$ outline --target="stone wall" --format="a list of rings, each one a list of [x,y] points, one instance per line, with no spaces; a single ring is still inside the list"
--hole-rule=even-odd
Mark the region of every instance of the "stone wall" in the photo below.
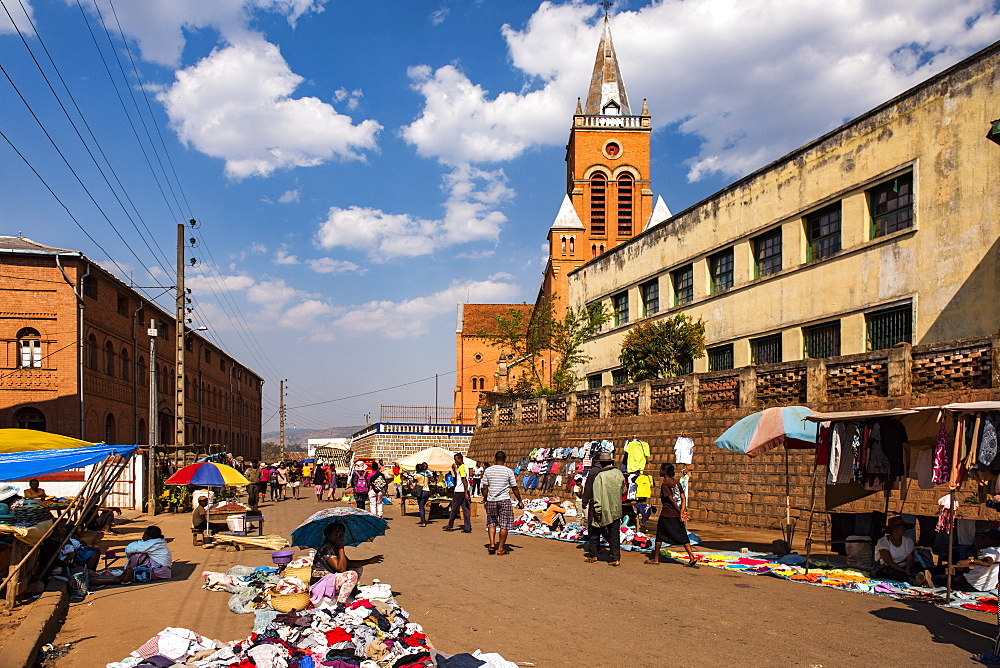
[[[611,439],[619,447],[635,435],[651,443],[652,459],[646,470],[655,473],[662,461],[673,461],[673,443],[683,434],[695,440],[690,501],[694,519],[757,527],[776,527],[783,523],[786,481],[795,517],[805,518],[811,499],[814,452],[779,449],[753,459],[714,446],[714,440],[737,420],[768,405],[800,403],[820,412],[879,409],[1000,399],[997,357],[1000,346],[995,337],[871,353],[867,355],[802,362],[800,374],[789,363],[705,374],[664,381],[609,387],[548,398],[496,405],[480,411],[482,426],[476,430],[469,452],[473,459],[491,461],[495,450],[505,450],[510,465],[535,447],[566,447],[594,439]],[[865,512],[884,509],[886,501],[880,493],[851,500],[826,498],[825,467],[818,468],[815,508],[835,512]],[[948,492],[945,486],[923,491],[911,483],[905,504],[901,504],[898,490],[891,493],[889,509],[923,515],[937,514],[936,500]],[[827,370],[852,367],[854,379],[870,378],[869,367],[877,365],[886,369],[886,383],[840,381],[837,391],[827,394]],[[809,401],[777,401],[775,374]],[[1000,518],[995,512],[970,504],[962,509],[962,518]],[[969,484],[958,492],[960,500],[974,492]],[[818,515],[821,533],[824,518]]]

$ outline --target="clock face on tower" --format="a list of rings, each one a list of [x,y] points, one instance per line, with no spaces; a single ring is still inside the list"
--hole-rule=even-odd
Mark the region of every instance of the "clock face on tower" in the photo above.
[[[622,150],[620,144],[615,141],[608,141],[603,148],[603,152],[606,157],[610,159],[614,159],[620,157]]]

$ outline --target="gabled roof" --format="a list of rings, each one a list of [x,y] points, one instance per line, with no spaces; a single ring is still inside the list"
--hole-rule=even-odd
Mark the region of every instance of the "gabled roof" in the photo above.
[[[663,200],[662,196],[658,196],[657,200],[644,229],[648,230],[657,225],[661,224],[672,216],[671,212]]]
[[[601,115],[609,104],[614,103],[619,108],[617,115],[630,116],[631,112],[624,83],[622,78],[612,40],[609,21],[606,15],[604,23],[604,29],[597,53],[592,77],[584,110],[584,115]]]
[[[550,229],[562,229],[585,230],[585,227],[575,209],[568,194],[565,195],[556,217]]]
[[[465,336],[477,337],[480,333],[497,334],[497,326],[496,317],[508,314],[512,309],[523,313],[525,326],[527,326],[534,305],[523,304],[462,304],[462,324],[459,330]]]
[[[0,235],[0,252],[5,251],[18,251],[22,252],[27,251],[41,253],[78,253],[78,251],[47,246],[31,240],[22,236],[6,236]]]

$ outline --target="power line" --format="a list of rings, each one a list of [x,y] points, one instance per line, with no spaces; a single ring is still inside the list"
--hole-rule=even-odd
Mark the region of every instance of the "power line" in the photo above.
[[[336,402],[368,395],[375,394],[407,386],[421,382],[425,382],[437,378],[455,373],[455,370],[434,375],[420,379],[388,387],[343,397],[287,408],[290,410],[299,409],[319,405]]]

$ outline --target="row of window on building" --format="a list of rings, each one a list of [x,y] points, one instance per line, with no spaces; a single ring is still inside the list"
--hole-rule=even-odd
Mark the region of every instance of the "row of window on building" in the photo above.
[[[914,207],[912,171],[867,189],[866,194],[870,217],[869,240],[912,227],[914,220]],[[805,262],[821,260],[836,254],[842,249],[842,201],[837,201],[805,216],[803,220],[806,243]],[[759,279],[776,273],[788,266],[783,256],[782,229],[780,225],[750,239],[753,261],[753,279]],[[734,247],[731,246],[706,257],[709,279],[709,295],[721,293],[734,287]],[[690,263],[666,272],[671,288],[669,307],[678,307],[693,302],[696,296],[694,263]],[[659,277],[638,285],[642,317],[654,315],[662,309]],[[625,291],[611,296],[614,327],[630,323],[629,294]]]

